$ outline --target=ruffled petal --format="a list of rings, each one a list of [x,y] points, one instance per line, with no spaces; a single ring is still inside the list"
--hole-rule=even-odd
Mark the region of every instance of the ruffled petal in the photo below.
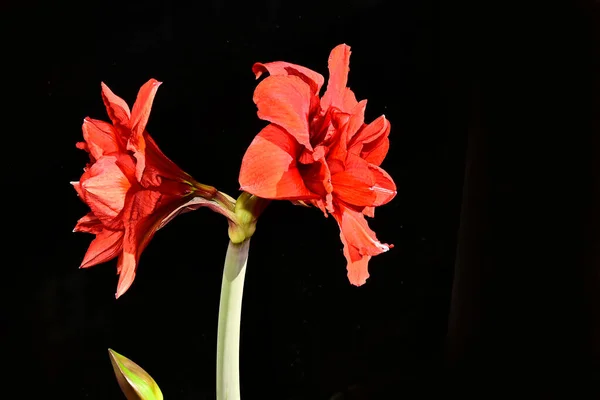
[[[130,122],[130,110],[126,102],[122,99],[114,94],[109,88],[109,87],[102,82],[101,84],[102,92],[102,98],[106,108],[109,116],[113,124],[128,128],[130,127],[129,120]]]
[[[284,75],[294,75],[299,77],[309,84],[314,94],[318,94],[324,82],[324,77],[320,74],[305,67],[299,65],[277,61],[279,62],[261,63],[255,63],[252,68],[252,70],[258,80],[264,72],[268,72],[271,76]]]
[[[145,129],[150,115],[154,98],[159,87],[162,83],[155,79],[151,79],[141,87],[139,91],[131,113],[130,123],[130,127],[133,133],[132,140],[141,136]]]
[[[253,99],[258,108],[258,117],[278,125],[284,129],[295,138],[297,142],[308,149],[312,150],[309,133],[309,115],[312,96],[310,86],[297,76],[271,76],[262,81],[257,87],[254,93]]]
[[[363,150],[360,155],[367,161],[372,164],[378,166],[382,163],[386,156],[389,149],[389,141],[388,137],[382,137],[376,141],[367,144],[363,146]]]
[[[83,136],[87,146],[87,150],[96,161],[104,155],[119,151],[119,145],[115,128],[110,124],[106,122],[89,118],[85,118],[82,126]]]
[[[344,102],[346,94],[349,69],[349,61],[351,52],[350,47],[344,44],[342,44],[337,46],[331,51],[328,64],[329,70],[329,77],[326,91],[321,100],[321,107],[324,111],[333,106],[347,112],[347,110],[343,110],[344,106]]]
[[[359,155],[364,159],[373,164],[379,166],[384,160],[389,148],[389,141],[388,137],[390,132],[391,126],[388,120],[383,115],[364,127],[350,140],[348,148],[351,153]]]
[[[362,255],[358,249],[348,243],[343,234],[341,234],[340,237],[344,246],[343,249],[343,253],[347,261],[347,276],[350,283],[356,286],[360,286],[364,284],[370,275],[368,271],[368,264],[371,258],[369,255]]]
[[[356,176],[346,170],[332,176],[332,182],[334,189],[334,195],[339,199],[346,203],[359,207],[372,206],[376,200],[377,196],[372,188],[373,183],[370,175],[369,177],[361,176]]]
[[[136,178],[140,183],[146,166],[146,143],[144,133],[150,114],[153,101],[157,90],[161,83],[153,78],[140,88],[131,116],[130,124],[131,134],[127,143],[127,149],[133,152],[137,161],[136,166]]]
[[[367,162],[355,155],[350,154],[346,161],[345,170],[333,175],[331,179],[332,182],[334,195],[339,199],[346,203],[359,207],[372,206],[377,198],[377,194],[373,190],[375,180]]]
[[[351,113],[352,114],[339,113],[335,113],[336,125],[340,126],[340,132],[336,141],[332,144],[327,158],[333,175],[343,170],[345,165],[348,152],[348,144],[351,139],[364,124],[364,117],[367,101],[363,100],[355,106]],[[340,120],[340,116],[345,116],[343,125]]]
[[[159,192],[147,190],[143,190],[134,194],[128,201],[123,214],[123,219],[125,223],[125,230],[123,238],[123,251],[119,258],[117,265],[117,271],[119,275],[119,280],[116,293],[116,298],[118,298],[126,292],[133,282],[136,275],[137,265],[140,257],[143,251],[156,232],[160,222],[160,214],[156,211],[162,196]]]
[[[98,234],[102,232],[104,228],[100,220],[91,212],[79,219],[73,231],[74,232],[83,232],[95,234]]]
[[[96,238],[91,243],[87,251],[81,264],[80,268],[88,268],[108,261],[118,256],[122,250],[123,240],[122,242],[124,231],[114,231],[105,229],[96,235]]]
[[[144,138],[146,143],[145,156],[146,164],[141,179],[139,180],[140,184],[146,188],[153,187],[159,187],[163,182],[163,178],[179,182],[184,181],[188,181],[192,178],[181,169],[161,151],[157,144],[149,134],[145,133]]]
[[[346,203],[360,207],[368,206],[373,207],[385,204],[392,200],[396,194],[396,186],[389,174],[379,167],[374,165],[354,154],[349,154],[345,164],[345,170],[332,175],[332,181],[335,196]]]
[[[364,126],[356,135],[352,137],[350,143],[349,141],[348,147],[354,149],[355,147],[359,147],[367,143],[370,143],[376,141],[382,137],[389,135],[390,128],[390,124],[383,114],[369,124]],[[360,150],[355,153],[359,154]]]
[[[313,163],[299,166],[302,178],[306,186],[311,192],[319,194],[320,197],[325,198],[326,195],[332,193],[333,189],[334,189],[331,182],[331,174],[327,163],[324,158],[321,158]]]
[[[342,99],[342,103],[341,110],[345,112],[349,112],[349,111],[354,109],[357,106],[358,102],[353,91],[349,88],[345,88],[343,92]]]
[[[344,246],[344,254],[347,260],[348,277],[350,282],[357,286],[364,284],[369,276],[368,269],[368,263],[371,257],[387,251],[393,246],[379,242],[375,234],[369,227],[362,213],[350,209],[340,205],[334,214],[333,214],[340,228],[340,236]]]
[[[384,170],[376,165],[370,164],[369,167],[372,173],[374,179],[374,183],[371,189],[376,194],[376,198],[371,205],[374,206],[380,206],[385,204],[391,201],[395,197],[397,193],[395,184],[393,180],[389,174]]]
[[[296,163],[296,155],[301,147],[291,135],[276,125],[270,124],[257,135],[247,150],[243,158],[240,172],[239,181],[242,190],[260,197],[270,199],[281,199],[296,200],[309,199],[318,197],[306,187]]]
[[[115,298],[117,299],[123,295],[131,286],[135,278],[136,274],[137,264],[138,260],[137,258],[137,254],[129,252],[123,252],[118,259],[117,266],[119,277]]]
[[[77,142],[76,144],[76,148],[83,150],[89,153],[89,148],[87,144],[88,143],[82,142]],[[95,160],[91,155],[92,160]]]
[[[364,120],[365,112],[367,104],[367,100],[362,100],[353,107],[350,112],[351,116],[346,127],[347,133],[345,146],[347,147],[350,141],[356,134],[364,125]]]
[[[123,171],[117,164],[118,157],[114,156],[104,156],[91,166],[89,170],[89,177],[81,181],[80,185],[84,195],[84,199],[95,215],[106,225],[110,225],[123,209],[127,193],[131,186],[130,181]]]

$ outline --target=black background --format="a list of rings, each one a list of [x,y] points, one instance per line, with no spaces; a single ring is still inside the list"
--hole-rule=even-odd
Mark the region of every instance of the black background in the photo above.
[[[304,65],[327,76],[327,57],[332,47],[345,42],[353,48],[349,85],[360,99],[368,98],[367,121],[383,114],[392,122],[391,149],[383,166],[397,182],[398,196],[369,222],[381,240],[397,247],[370,262],[371,279],[359,289],[348,284],[337,225],[317,211],[275,201],[261,218],[251,246],[244,301],[241,347],[242,396],[247,399],[336,399],[426,398],[441,394],[475,393],[479,398],[523,394],[530,398],[598,398],[600,383],[600,276],[598,272],[600,220],[598,88],[598,2],[566,2],[562,5],[417,1],[229,1],[188,2],[2,3],[4,68],[3,147],[5,215],[1,332],[4,360],[3,389],[9,398],[122,399],[107,356],[108,346],[136,361],[156,379],[167,399],[214,399],[216,332],[221,272],[227,241],[224,218],[204,209],[178,218],[158,233],[144,253],[132,289],[115,301],[115,261],[86,270],[77,269],[92,236],[71,232],[78,218],[88,212],[68,182],[78,180],[88,156],[76,148],[84,116],[108,120],[100,96],[101,80],[131,105],[140,86],[151,77],[163,82],[155,100],[148,129],[165,154],[197,179],[235,196],[239,166],[246,147],[265,123],[257,118],[252,96],[256,83],[250,69],[253,63],[281,60]]]

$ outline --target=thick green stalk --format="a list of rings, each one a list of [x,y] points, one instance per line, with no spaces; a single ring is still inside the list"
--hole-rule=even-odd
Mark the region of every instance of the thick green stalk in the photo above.
[[[250,239],[249,238],[237,244],[230,241],[226,255],[223,276],[219,312],[217,348],[217,400],[240,400],[239,357],[240,325],[243,290]]]

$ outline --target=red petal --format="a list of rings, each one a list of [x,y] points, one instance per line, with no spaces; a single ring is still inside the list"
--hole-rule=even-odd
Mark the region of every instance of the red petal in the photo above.
[[[161,196],[159,192],[147,190],[142,190],[134,194],[127,204],[123,214],[123,218],[125,225],[125,233],[123,239],[123,252],[118,261],[117,270],[120,275],[116,295],[117,299],[128,290],[134,280],[139,259],[143,251],[154,235],[159,226],[161,217],[157,210]]]
[[[130,181],[123,171],[117,164],[118,157],[114,156],[104,156],[91,166],[89,170],[89,177],[80,183],[84,196],[85,201],[99,219],[106,225],[111,225],[124,206],[126,196],[131,186]]]
[[[389,135],[390,125],[388,120],[382,115],[367,125],[354,136],[349,144],[349,147],[353,147],[361,145],[375,141],[379,139],[383,136]]]
[[[258,108],[258,117],[278,125],[284,129],[297,140],[297,142],[307,148],[312,150],[309,135],[309,124],[308,120],[312,95],[309,85],[296,76],[270,76],[261,82],[255,90],[253,99]]]
[[[382,115],[358,132],[351,140],[348,147],[351,152],[355,154],[359,154],[362,158],[375,165],[380,165],[384,159],[389,148],[389,141],[388,137],[390,132],[391,127],[389,121]]]
[[[129,128],[130,112],[129,108],[127,104],[124,100],[117,96],[102,82],[101,84],[103,101],[107,110],[107,112],[113,124],[118,125]]]
[[[134,280],[136,275],[137,263],[137,258],[136,254],[127,252],[123,252],[119,257],[118,261],[117,266],[119,277],[115,298],[117,299],[123,295],[131,286]]]
[[[331,147],[327,158],[330,166],[333,175],[343,170],[346,161],[348,144],[353,135],[364,125],[364,114],[366,107],[367,101],[363,100],[355,106],[344,125],[341,128],[341,132],[335,142]],[[339,119],[338,115],[349,115],[342,113],[336,113],[336,119]]]
[[[341,110],[345,112],[348,112],[356,107],[358,103],[356,99],[355,95],[351,89],[350,88],[346,88],[343,93]]]
[[[344,44],[340,44],[331,51],[328,64],[329,70],[329,76],[327,88],[321,100],[321,109],[326,110],[332,106],[346,112],[349,110],[343,110],[344,105],[344,101],[349,71],[350,47]]]
[[[375,182],[372,188],[373,192],[376,194],[376,198],[372,205],[375,206],[379,206],[387,203],[393,199],[396,195],[396,186],[393,180],[389,174],[385,171],[379,167],[372,164],[368,166],[372,173]]]
[[[369,276],[368,269],[368,262],[372,256],[380,254],[389,250],[390,245],[380,243],[377,239],[375,233],[369,228],[367,223],[362,214],[356,211],[340,206],[338,210],[333,214],[340,227],[341,232],[340,236],[344,246],[344,254],[347,260],[348,277],[351,283],[357,286],[364,284]]]
[[[329,144],[326,139],[331,139],[331,137],[335,135],[336,128],[333,123],[333,113],[339,111],[339,110],[333,108],[328,110],[327,109],[323,116],[319,106],[319,114],[315,114],[310,123],[310,129],[311,143],[315,143],[317,145],[322,145]]]
[[[82,128],[84,138],[86,142],[88,150],[94,159],[98,159],[104,155],[119,151],[119,147],[117,139],[117,133],[115,129],[111,124],[101,121],[88,118],[85,118]]]
[[[332,182],[335,196],[346,203],[357,206],[373,206],[377,196],[373,189],[374,181],[373,174],[369,168],[369,164],[355,155],[350,154],[346,162],[346,169],[332,176]]]
[[[345,164],[345,171],[332,175],[332,183],[334,187],[334,193],[339,199],[349,204],[357,206],[377,206],[385,204],[393,199],[396,194],[396,187],[391,177],[383,169],[371,164],[354,154],[349,154]]]
[[[162,83],[155,79],[151,79],[141,87],[131,113],[130,124],[133,135],[137,137],[141,136],[145,129],[150,115],[152,104],[158,88]]]
[[[136,192],[128,203],[128,207],[124,211],[123,218],[125,221],[125,226],[130,228],[133,227],[140,227],[140,221],[154,214],[156,216],[157,209],[161,205],[161,201],[163,197],[160,192],[149,190],[143,190]],[[143,229],[141,231],[144,236],[146,232]]]
[[[361,207],[373,205],[377,197],[375,193],[372,189],[372,184],[371,177],[367,178],[353,175],[351,172],[345,171],[332,176],[332,182],[334,189],[334,195],[339,199],[349,204]]]
[[[103,226],[100,220],[91,212],[79,219],[73,232],[83,232],[97,234],[101,233],[103,229]]]
[[[119,167],[126,177],[128,177],[131,184],[136,184],[135,175],[136,167],[136,163],[134,158],[128,154],[122,153],[115,156],[117,157],[116,162],[117,166]]]
[[[292,136],[276,125],[270,124],[261,131],[255,138],[244,155],[240,172],[239,181],[242,190],[267,199],[281,199],[296,200],[309,199],[319,197],[306,188],[297,166],[295,157],[301,147]]]
[[[87,144],[88,143],[82,142],[77,142],[76,144],[76,148],[83,150],[84,150],[89,153],[89,148]],[[93,160],[93,157],[92,158]]]
[[[146,163],[141,180],[139,181],[141,185],[147,188],[152,187],[159,187],[162,183],[162,178],[180,182],[189,180],[191,177],[177,166],[175,163],[162,153],[158,146],[149,134],[145,133],[144,138],[146,144],[145,157]]]
[[[319,160],[311,164],[304,165],[300,165],[299,169],[306,186],[312,192],[319,194],[320,197],[324,198],[334,190],[331,181],[331,176],[328,165],[324,158],[320,158]]]
[[[131,135],[127,144],[127,149],[133,152],[137,161],[136,166],[136,178],[140,183],[146,166],[146,155],[145,157],[146,144],[144,136],[144,132],[149,118],[153,101],[157,90],[161,83],[152,78],[140,88],[137,98],[132,111],[130,124],[131,130]]]
[[[347,146],[349,142],[363,126],[364,124],[364,118],[367,102],[367,100],[361,100],[351,111],[351,116],[348,122],[347,131],[347,142],[344,144]]]
[[[113,231],[105,229],[101,231],[91,243],[79,268],[88,268],[108,261],[116,257],[121,252],[123,243],[122,239],[123,237],[123,231]]]
[[[363,147],[363,151],[361,152],[361,156],[367,161],[372,164],[378,166],[382,163],[386,156],[389,149],[389,139],[386,137],[381,137],[380,139],[374,142],[367,144]]]
[[[368,263],[372,257],[368,255],[361,255],[359,251],[356,247],[349,245],[342,234],[340,236],[344,246],[343,253],[347,261],[347,277],[351,284],[358,286],[365,284],[370,275],[368,271]]]
[[[365,207],[362,212],[363,212],[364,215],[372,218],[374,217],[375,207]]]
[[[305,148],[303,148],[299,155],[296,159],[299,163],[308,165],[320,160],[320,159],[325,157],[327,153],[328,147],[318,144],[313,150],[309,150]]]
[[[303,66],[277,61],[279,62],[261,63],[255,63],[252,68],[257,80],[264,72],[268,72],[271,76],[284,75],[295,75],[300,77],[311,86],[315,94],[319,92],[324,82],[324,79],[322,75]]]

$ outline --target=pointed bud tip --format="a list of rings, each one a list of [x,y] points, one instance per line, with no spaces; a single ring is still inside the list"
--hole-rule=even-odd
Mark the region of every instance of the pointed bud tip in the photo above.
[[[163,400],[163,396],[159,387],[152,377],[141,367],[131,360],[109,348],[108,350],[111,363],[119,385],[128,400]]]

